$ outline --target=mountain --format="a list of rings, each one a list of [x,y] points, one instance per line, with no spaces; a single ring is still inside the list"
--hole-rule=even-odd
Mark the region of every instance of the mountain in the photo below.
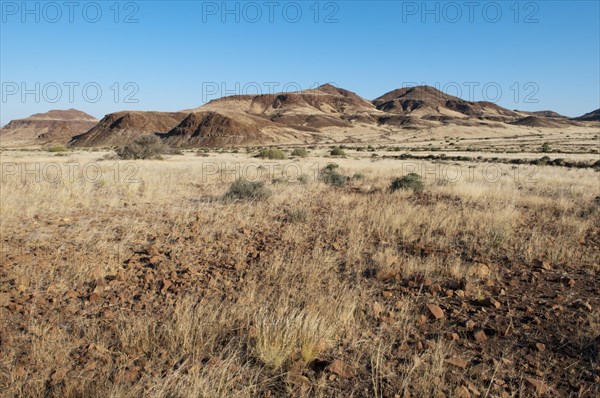
[[[123,111],[106,115],[103,119],[85,133],[73,137],[68,145],[79,147],[108,146],[116,146],[125,145],[141,135],[156,133],[163,133],[169,131],[183,120],[187,115],[187,113],[181,112]]]
[[[574,120],[581,121],[600,121],[600,108],[596,110],[588,113],[579,117],[575,118],[574,119]]]
[[[326,84],[316,88],[297,92],[251,95],[236,95],[217,99],[197,108],[176,112],[159,112],[125,111],[108,114],[99,122],[77,110],[55,111],[11,123],[3,129],[1,138],[17,136],[38,143],[57,141],[78,147],[107,146],[122,146],[142,135],[156,134],[172,147],[190,147],[320,143],[329,144],[342,142],[353,143],[386,142],[405,139],[407,135],[420,131],[430,134],[480,134],[481,129],[488,129],[486,134],[505,135],[529,134],[532,128],[566,128],[574,126],[585,127],[585,120],[599,120],[600,109],[578,118],[570,119],[551,111],[526,112],[506,109],[494,103],[467,101],[429,86],[420,86],[393,90],[370,102],[351,91]],[[71,123],[88,123],[78,126],[77,131],[63,131],[53,124],[68,118]],[[21,125],[21,134],[13,133]]]
[[[214,100],[198,108],[187,110],[191,114],[177,126],[166,134],[161,135],[169,145],[185,147],[198,146],[240,145],[262,143],[295,143],[314,142],[320,132],[335,129],[351,129],[358,124],[374,124],[377,120],[377,115],[383,113],[376,109],[371,102],[362,98],[355,93],[326,84],[314,89],[299,92],[253,95],[237,95]]]
[[[457,97],[449,95],[429,86],[416,86],[418,87],[403,88],[391,91],[375,99],[373,103],[377,109],[389,113],[408,115],[426,120],[447,121],[451,118],[461,119],[474,118],[486,120],[506,122],[518,117],[518,113],[501,107],[493,103],[484,101],[476,102],[467,101]]]
[[[95,126],[98,120],[91,115],[75,109],[67,110],[52,110],[48,112],[35,114],[26,118],[13,120],[0,130],[0,142],[2,146],[61,145],[67,144],[73,137],[86,131]]]
[[[567,119],[569,118],[565,116],[553,111],[548,110],[545,110],[541,111],[515,111],[517,112],[532,116],[544,117],[547,118],[563,119]]]

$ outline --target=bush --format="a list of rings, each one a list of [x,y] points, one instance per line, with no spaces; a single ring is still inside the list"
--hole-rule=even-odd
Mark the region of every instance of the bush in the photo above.
[[[364,175],[361,173],[355,173],[352,177],[353,180],[364,180]]]
[[[154,135],[147,135],[137,138],[132,142],[116,150],[117,156],[121,159],[129,160],[136,159],[162,159],[163,155],[167,155],[180,153],[178,150],[171,148],[164,144],[160,138]]]
[[[410,173],[410,174],[396,179],[391,183],[390,187],[390,191],[394,192],[401,189],[404,190],[409,190],[411,189],[416,192],[420,192],[423,191],[424,187],[423,181],[421,176],[415,173]]]
[[[329,185],[334,185],[332,186],[340,187],[345,185],[349,179],[348,177],[338,172],[337,170],[339,166],[334,163],[329,163],[319,174],[319,180]]]
[[[298,208],[300,209],[286,210],[285,211],[285,221],[292,223],[303,223],[308,221],[309,216],[309,212],[307,209],[303,208]]]
[[[253,182],[242,179],[237,179],[230,187],[224,196],[225,200],[246,200],[257,201],[265,199],[269,197],[271,193],[265,186],[263,182]]]
[[[297,181],[298,183],[303,184],[308,184],[309,180],[309,179],[308,175],[304,174],[298,176]]]
[[[55,146],[47,148],[47,151],[50,152],[54,153],[63,152],[68,152],[69,149],[64,146],[60,145],[59,146]]]
[[[302,157],[303,158],[308,156],[308,152],[306,149],[302,148],[297,148],[292,151],[291,155],[294,156]]]
[[[343,156],[346,154],[344,150],[340,148],[336,147],[331,150],[330,153],[333,156]]]
[[[261,150],[258,156],[262,158],[265,158],[273,160],[279,160],[286,159],[286,155],[282,150],[278,149],[264,149],[262,150]]]

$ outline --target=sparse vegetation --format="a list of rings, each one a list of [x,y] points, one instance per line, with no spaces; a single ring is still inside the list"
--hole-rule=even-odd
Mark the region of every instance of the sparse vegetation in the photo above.
[[[331,185],[337,187],[342,187],[348,182],[349,178],[342,174],[337,171],[340,166],[334,163],[330,163],[325,166],[319,173],[319,180],[326,184]]]
[[[415,173],[410,173],[402,177],[397,178],[393,180],[389,188],[392,193],[398,190],[412,190],[416,192],[420,192],[424,190],[424,185],[423,180],[421,176]]]
[[[60,146],[54,146],[47,148],[47,151],[53,153],[57,153],[68,152],[69,150],[67,147],[59,145]]]
[[[346,154],[346,153],[342,148],[336,147],[330,151],[330,155],[335,156],[345,156]]]
[[[164,144],[160,138],[154,135],[146,135],[136,139],[131,143],[117,149],[116,153],[119,158],[125,160],[148,159],[162,159],[166,155],[178,154],[180,152]]]
[[[592,376],[599,372],[596,340],[599,324],[597,290],[600,259],[597,244],[599,217],[597,171],[590,168],[537,167],[535,184],[515,180],[514,163],[496,163],[500,180],[491,183],[481,176],[492,161],[473,153],[468,161],[451,160],[467,178],[429,185],[421,195],[385,193],[403,158],[348,159],[323,167],[323,173],[368,176],[368,183],[354,183],[341,190],[318,184],[282,184],[272,188],[270,199],[255,203],[266,183],[235,180],[227,173],[202,174],[206,159],[191,154],[161,162],[139,162],[135,180],[125,183],[108,178],[113,162],[103,162],[104,179],[91,182],[75,172],[75,180],[24,182],[20,175],[6,175],[1,184],[2,267],[0,301],[0,384],[6,397],[232,397],[295,396],[320,397],[467,396],[530,396],[525,376],[551,388],[555,396],[568,396],[573,391],[595,397],[597,386]],[[5,162],[69,162],[40,152],[3,151]],[[231,154],[210,154],[225,170],[235,170]],[[420,160],[427,171],[449,159],[437,157]],[[92,162],[103,154],[77,151],[79,162]],[[256,167],[257,160],[239,153],[235,162]],[[312,159],[294,161],[312,178]]]
[[[306,149],[302,148],[295,148],[291,153],[292,156],[300,157],[303,158],[308,156],[308,152]]]
[[[287,158],[286,154],[282,150],[273,148],[269,148],[271,149],[264,149],[260,151],[259,156],[260,158],[274,160],[282,160]]]
[[[232,183],[229,189],[223,197],[227,200],[242,200],[259,201],[268,198],[271,194],[262,181],[248,181],[244,179],[239,179]]]

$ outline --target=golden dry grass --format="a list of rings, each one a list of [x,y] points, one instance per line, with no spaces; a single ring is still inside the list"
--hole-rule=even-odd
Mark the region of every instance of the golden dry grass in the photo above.
[[[527,282],[509,283],[519,269],[531,270],[539,260],[577,280],[576,290],[564,293],[566,309],[575,298],[598,305],[598,298],[588,293],[598,288],[600,207],[594,199],[599,195],[598,172],[541,166],[532,179],[530,173],[518,175],[510,165],[497,165],[502,174],[492,181],[483,179],[485,164],[460,164],[464,177],[448,184],[437,163],[412,162],[427,171],[425,193],[386,191],[392,179],[405,173],[409,163],[396,160],[335,159],[344,174],[362,173],[365,177],[338,189],[316,181],[317,171],[333,159],[312,156],[302,160],[260,161],[241,154],[212,154],[206,158],[187,154],[162,161],[117,162],[103,159],[100,153],[75,152],[64,158],[38,153],[3,152],[2,164],[17,164],[17,170],[3,168],[1,211],[2,264],[0,298],[0,388],[3,396],[117,397],[394,396],[410,392],[415,396],[455,396],[457,389],[470,383],[483,394],[494,396],[527,394],[518,363],[521,353],[511,353],[511,337],[483,350],[489,358],[482,358],[463,325],[464,306],[445,297],[446,286],[464,279],[475,287],[466,298],[503,297],[503,313],[494,317],[512,324],[539,296],[529,299]],[[220,199],[239,174],[252,178],[260,165],[272,174],[262,174],[273,195],[262,202],[228,202]],[[598,373],[597,357],[576,358],[558,351],[553,353],[577,370],[583,396],[593,396],[596,387],[588,379]],[[468,377],[445,362],[453,354],[480,360],[484,369]],[[568,391],[551,366],[526,371],[561,392]],[[568,313],[588,326],[587,343],[598,333],[597,312],[579,317],[583,308]],[[443,303],[445,320],[424,320],[426,302]],[[328,367],[338,358],[353,372],[340,376]],[[548,330],[547,345],[570,330]],[[456,329],[460,335],[460,344],[443,337]],[[285,168],[289,182],[272,184]],[[90,171],[101,170],[101,176],[81,174],[84,166]],[[300,173],[309,176],[304,184],[295,180]],[[61,180],[49,176],[52,171],[61,170]],[[433,283],[444,287],[440,293],[428,287]],[[583,375],[582,366],[588,366],[593,375]],[[511,365],[500,368],[490,358]],[[299,210],[305,217],[289,217]],[[407,352],[397,348],[407,343]]]

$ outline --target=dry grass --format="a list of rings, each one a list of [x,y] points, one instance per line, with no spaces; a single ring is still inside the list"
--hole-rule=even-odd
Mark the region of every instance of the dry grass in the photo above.
[[[58,165],[65,174],[69,162],[79,164],[72,179],[53,180],[4,172],[0,199],[2,258],[0,298],[0,389],[2,396],[131,397],[387,396],[410,391],[414,396],[454,395],[463,382],[444,360],[457,352],[467,359],[478,354],[443,338],[464,311],[444,298],[444,291],[432,295],[424,278],[443,285],[466,278],[483,295],[504,282],[509,267],[543,260],[570,273],[598,275],[600,260],[598,245],[598,172],[541,166],[533,181],[516,180],[510,165],[500,165],[503,174],[493,183],[482,178],[483,164],[461,164],[463,172],[474,177],[440,185],[441,175],[425,174],[425,193],[386,191],[393,179],[405,174],[407,162],[394,160],[336,159],[345,175],[361,173],[365,179],[349,181],[344,188],[335,188],[318,181],[318,165],[323,166],[330,160],[316,157],[293,161],[261,161],[242,154],[211,155],[206,159],[187,154],[162,161],[97,161],[99,153],[74,153],[59,159],[43,153],[3,153],[2,163]],[[238,177],[252,178],[258,164],[274,172],[261,178],[274,194],[262,202],[230,202],[219,200]],[[420,322],[425,302],[443,302],[448,320]],[[522,389],[516,368],[503,367],[504,390],[514,396]],[[358,373],[355,379],[333,374],[325,366],[338,358]],[[95,162],[102,170],[102,177],[85,179],[80,166]],[[478,376],[479,390],[500,397],[487,376]],[[270,184],[286,168],[289,184]],[[597,310],[586,323],[598,333]],[[309,175],[308,184],[296,182],[295,175]],[[397,348],[405,342],[411,349],[400,356]],[[440,165],[428,163],[425,169],[433,170]],[[516,300],[523,290],[509,296]]]

